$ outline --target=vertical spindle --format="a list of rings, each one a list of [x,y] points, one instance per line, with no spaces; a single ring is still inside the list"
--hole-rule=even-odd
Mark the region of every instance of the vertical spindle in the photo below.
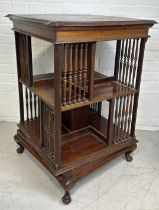
[[[23,71],[23,78],[25,83],[27,83],[27,77],[26,79],[27,73],[27,68],[26,64],[27,66],[26,59],[26,37],[24,33],[22,40],[23,38],[23,57],[22,61],[23,65],[22,63],[22,68],[24,68]]]
[[[37,118],[37,98],[35,94],[33,94],[34,96],[34,118]]]
[[[122,97],[120,97],[119,100],[119,107],[118,120],[118,125],[117,134],[118,138],[117,141],[119,141],[120,140],[121,128],[122,114]]]
[[[66,96],[67,82],[67,77],[68,63],[68,47],[67,43],[64,47],[64,64],[63,79],[63,103],[64,107],[66,104]]]
[[[128,54],[128,39],[126,39],[126,42],[124,51],[124,55],[122,56],[124,56],[123,60],[123,64],[122,68],[123,66],[122,75],[122,79],[121,80],[123,84],[125,80],[126,68],[128,60],[128,56],[127,58]]]
[[[130,134],[131,123],[131,119],[133,108],[133,96],[131,93],[130,100],[129,112],[128,123],[127,136]]]
[[[128,86],[131,86],[131,81],[132,73],[134,66],[134,54],[135,44],[135,40],[134,38],[133,43],[131,55],[131,61],[130,66],[129,73]]]
[[[85,44],[84,55],[84,61],[83,76],[83,98],[85,101],[86,97],[86,87],[87,77],[87,73],[88,69],[87,71],[88,65],[87,64],[88,60],[87,62],[88,56],[87,57],[88,53],[88,43]]]
[[[113,125],[113,121],[114,115],[113,117],[114,113],[114,99],[111,99],[109,102],[109,111],[108,122],[108,126],[107,135],[108,143],[110,146],[113,142],[113,132],[114,134]]]
[[[123,138],[126,138],[127,136],[127,130],[128,124],[129,112],[129,108],[130,96],[127,96],[126,99],[126,104],[125,117],[124,131],[124,135]]]
[[[78,44],[75,44],[74,49],[75,47],[74,56],[74,72],[73,76],[74,88],[74,98],[73,102],[76,103],[77,101],[76,90],[77,92],[77,79],[78,65]]]
[[[78,77],[79,81],[78,84],[79,82],[78,86],[79,90],[78,95],[78,102],[81,102],[81,94],[82,80],[82,76],[83,62],[83,43],[81,43],[80,46],[80,54],[79,69],[79,73]]]
[[[40,100],[38,96],[38,102],[37,100],[38,106],[37,105],[38,110],[37,113],[37,117],[40,117]]]
[[[124,59],[125,59],[124,55],[125,51],[124,52],[126,42],[125,44],[125,41],[127,40],[122,40],[122,45],[120,54],[121,54],[120,58],[120,62],[119,69],[120,67],[119,74],[119,81],[122,82],[123,71],[124,63]]]
[[[32,120],[33,118],[32,105],[32,93],[29,89],[29,95],[30,109],[30,116]]]
[[[129,39],[128,46],[128,50],[127,61],[126,70],[126,74],[124,83],[128,85],[128,73],[131,66],[131,57],[130,59],[131,53],[131,39]]]
[[[24,35],[22,34],[20,34],[19,38],[20,36],[20,65],[21,69],[20,67],[21,71],[21,78],[24,82],[25,80],[25,70],[24,59],[24,55],[25,51],[23,50],[25,50],[24,39]]]
[[[135,88],[135,81],[137,66],[138,55],[139,49],[138,51],[139,45],[139,39],[137,39],[136,42],[136,46],[134,59],[134,63],[132,77],[132,87]]]
[[[118,109],[119,98],[116,98],[115,102],[115,106],[114,121],[114,132],[113,143],[115,143],[117,141],[118,137],[118,116],[119,118],[118,114],[119,110]]]
[[[69,68],[68,77],[69,89],[68,104],[71,104],[72,100],[72,44],[70,44],[69,55]]]
[[[123,101],[122,114],[121,127],[121,138],[123,138],[124,134],[125,118],[125,113],[126,109],[125,111],[126,105],[126,96],[123,97]]]
[[[44,102],[43,105],[43,144],[45,148],[46,146],[46,116],[47,118],[46,112],[46,108]]]
[[[27,122],[29,119],[29,115],[28,108],[29,110],[28,103],[28,92],[27,87],[25,87],[25,91],[26,103],[26,110]]]
[[[49,129],[50,131],[49,125],[50,119],[49,110],[47,106],[46,107],[46,111],[47,115],[46,120],[46,126],[47,124],[46,129],[47,132],[46,133],[47,139],[46,137],[47,141],[47,147],[49,150]]]
[[[52,129],[51,142],[51,153],[53,156],[54,152],[54,112],[55,111],[51,110],[52,122]]]
[[[47,134],[48,148],[49,154],[50,152],[51,147],[50,149],[51,144],[50,146],[51,141],[50,137],[51,139],[51,111],[47,106],[47,115],[48,113],[47,122]]]
[[[123,58],[124,50],[124,40],[122,40],[122,42],[120,54],[120,58],[119,71],[118,79],[121,83],[122,81],[122,69],[124,61],[124,56]]]

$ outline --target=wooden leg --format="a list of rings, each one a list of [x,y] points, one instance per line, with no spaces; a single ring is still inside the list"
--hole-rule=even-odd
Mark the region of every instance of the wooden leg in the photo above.
[[[24,152],[24,148],[19,142],[18,145],[19,147],[17,149],[17,153],[20,154]]]
[[[67,190],[62,198],[63,203],[66,205],[69,205],[67,204],[71,203],[71,201],[70,192],[68,191]]]
[[[131,155],[131,153],[132,151],[125,153],[125,157],[128,162],[131,162],[133,159]]]

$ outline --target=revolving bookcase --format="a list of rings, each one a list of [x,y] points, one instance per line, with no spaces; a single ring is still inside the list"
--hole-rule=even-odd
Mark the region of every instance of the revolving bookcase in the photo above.
[[[65,191],[62,201],[66,204],[71,203],[70,190],[79,179],[87,175],[114,158],[124,154],[127,161],[132,161],[131,152],[135,150],[137,146],[137,141],[135,135],[135,128],[142,68],[145,44],[148,37],[148,30],[155,22],[151,20],[142,20],[136,19],[86,15],[13,15],[11,14],[7,16],[13,21],[13,29],[15,33],[19,95],[20,119],[17,132],[14,138],[19,146],[17,152],[22,153],[25,148],[43,164],[59,182]],[[32,63],[32,50],[31,37],[35,37],[52,43],[54,50],[54,68],[51,73],[47,74],[33,75],[34,70]],[[112,76],[108,76],[95,70],[96,43],[100,41],[111,41],[116,40],[116,52],[114,58],[114,70]],[[109,112],[107,117],[101,113],[105,108]],[[104,106],[106,102],[108,106]]]

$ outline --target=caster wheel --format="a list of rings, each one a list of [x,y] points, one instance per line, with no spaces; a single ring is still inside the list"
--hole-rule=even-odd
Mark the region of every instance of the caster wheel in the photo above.
[[[71,201],[70,193],[69,192],[65,192],[64,196],[62,198],[62,202],[66,205],[67,205],[72,202]]]
[[[18,149],[17,147],[17,152],[18,154],[22,154],[24,151],[24,147],[21,145],[19,145]]]

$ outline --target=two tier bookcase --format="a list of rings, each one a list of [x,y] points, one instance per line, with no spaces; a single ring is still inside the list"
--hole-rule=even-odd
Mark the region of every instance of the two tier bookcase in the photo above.
[[[87,175],[107,162],[119,156],[124,154],[127,161],[132,161],[131,153],[137,148],[137,140],[135,136],[135,130],[140,84],[145,44],[148,37],[148,30],[155,22],[151,20],[143,20],[102,16],[82,15],[14,15],[11,14],[7,16],[13,21],[13,29],[15,33],[19,95],[20,121],[17,132],[14,138],[19,146],[17,152],[22,153],[25,148],[29,150],[57,179],[65,191],[62,201],[66,204],[71,203],[70,190],[79,179]],[[34,70],[32,63],[32,50],[31,37],[35,37],[52,43],[54,48],[54,70],[49,74],[33,75]],[[109,76],[102,74],[95,70],[96,43],[100,41],[109,41],[116,40],[116,54],[114,60],[115,65],[113,75]],[[108,117],[103,116],[101,110],[108,109]],[[103,106],[103,101],[107,101],[108,107]]]

